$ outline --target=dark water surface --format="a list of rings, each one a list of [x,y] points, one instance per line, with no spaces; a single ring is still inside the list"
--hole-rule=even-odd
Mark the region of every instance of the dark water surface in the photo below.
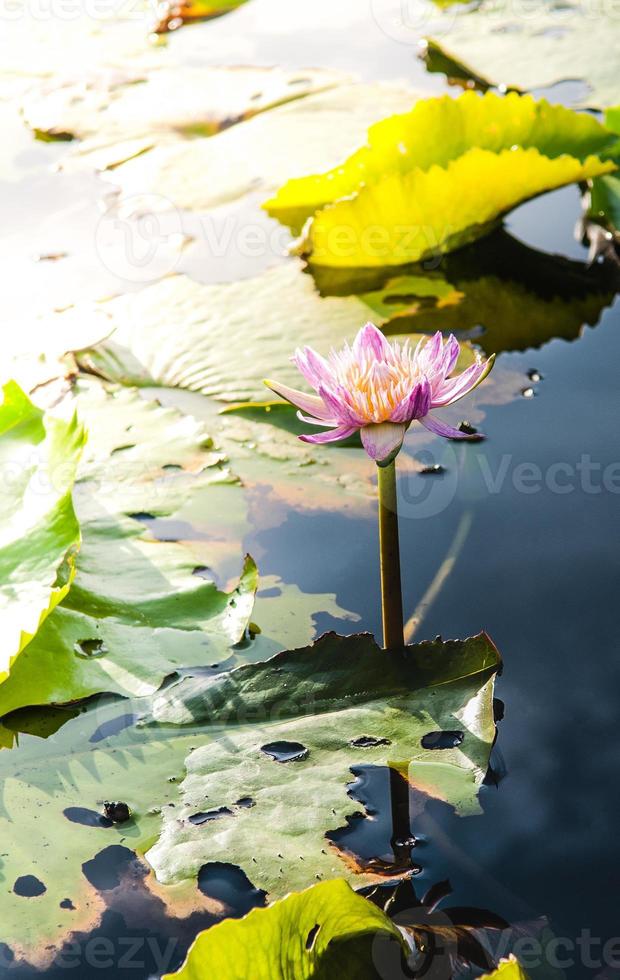
[[[617,630],[620,565],[620,453],[619,426],[620,304],[603,309],[598,324],[570,340],[552,340],[540,348],[500,354],[500,366],[514,376],[515,400],[485,407],[484,443],[462,446],[436,441],[419,458],[427,465],[440,464],[445,471],[425,477],[409,473],[399,484],[405,610],[420,620],[414,638],[465,636],[486,629],[504,656],[505,668],[496,690],[506,707],[494,764],[499,779],[481,790],[482,816],[459,819],[445,803],[409,799],[409,819],[400,804],[400,840],[396,840],[388,802],[390,780],[381,774],[351,775],[376,821],[342,829],[351,849],[409,865],[421,892],[438,880],[450,878],[453,905],[485,907],[518,925],[509,942],[514,947],[521,930],[545,937],[543,918],[562,945],[555,949],[567,977],[606,980],[620,975],[606,942],[620,935],[617,895],[620,887],[620,760],[616,746],[620,712],[620,653]],[[131,849],[103,841],[100,857],[83,869],[87,880],[102,892],[119,889],[124,899],[111,902],[96,933],[77,937],[78,952],[69,950],[44,975],[52,980],[70,977],[146,980],[178,966],[195,933],[216,920],[208,909],[183,921],[171,919],[162,903],[142,889]],[[376,522],[334,514],[322,515],[290,510],[276,528],[248,533],[242,548],[260,556],[261,573],[277,575],[307,592],[334,593],[340,606],[360,614],[359,628],[380,634]],[[440,76],[426,77],[411,48],[394,41],[363,13],[351,33],[342,28],[262,33],[249,7],[211,25],[183,29],[183,44],[193,30],[222,43],[222,60],[232,62],[238,55],[238,24],[248,22],[246,59],[292,65],[321,64],[357,70],[366,78],[406,78],[431,90],[447,89]],[[587,253],[572,233],[580,211],[577,190],[569,188],[519,209],[506,224],[511,234],[534,249],[584,261]],[[238,871],[214,865],[199,883],[200,890],[242,914],[265,899]],[[105,952],[85,960],[83,950],[95,939],[125,948],[126,962],[109,965]],[[40,975],[36,969],[14,965],[0,941],[0,976],[26,980]],[[117,725],[107,722],[92,734],[92,745],[133,724],[134,717],[120,705]],[[559,976],[538,963],[550,959],[548,944],[544,955],[515,947],[536,977]],[[435,589],[431,587],[443,561],[452,556],[455,567]],[[131,882],[132,926],[125,915],[126,881]],[[318,616],[317,634],[336,625],[328,615]],[[37,895],[35,882],[23,882],[23,889]],[[104,832],[93,817],[93,834]],[[532,260],[546,268],[543,254]]]

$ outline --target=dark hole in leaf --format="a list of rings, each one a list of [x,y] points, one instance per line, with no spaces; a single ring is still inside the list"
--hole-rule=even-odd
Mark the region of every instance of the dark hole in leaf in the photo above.
[[[92,735],[88,743],[95,744],[117,734],[126,729],[134,724],[139,716],[132,714],[124,714],[101,724]]]
[[[312,927],[307,936],[306,941],[305,947],[308,952],[312,950],[314,946],[316,939],[321,927],[318,923]]]
[[[425,734],[422,738],[421,743],[422,747],[429,750],[440,749],[448,749],[456,747],[462,743],[464,739],[464,733],[461,731],[436,731]]]
[[[46,886],[37,878],[33,875],[25,875],[17,879],[14,884],[13,890],[16,895],[28,898],[37,897],[43,894],[47,891]]]
[[[363,805],[366,813],[358,812],[347,816],[346,826],[327,833],[325,837],[346,854],[348,863],[353,862],[356,868],[386,876],[396,875],[406,871],[410,874],[419,874],[423,869],[412,860],[412,851],[417,842],[411,831],[410,797],[412,790],[400,773],[385,766],[359,765],[350,768],[356,780],[347,786],[348,795]]]
[[[105,848],[92,859],[82,864],[82,871],[87,881],[95,888],[102,891],[112,890],[120,885],[123,875],[134,870],[143,877],[148,873],[141,865],[133,851],[120,845],[112,845]]]
[[[78,641],[74,644],[74,651],[77,656],[83,659],[95,659],[106,655],[108,650],[103,641],[98,638],[86,638]]]
[[[381,745],[387,745],[391,744],[391,740],[387,738],[365,735],[352,739],[349,743],[352,747],[369,748]]]
[[[239,807],[246,808],[250,808],[256,805],[255,800],[248,796],[240,798],[236,801],[235,805]]]
[[[301,743],[282,740],[269,743],[261,747],[261,751],[268,755],[276,761],[282,763],[300,761],[308,757],[309,750]]]
[[[91,809],[76,806],[67,808],[63,811],[63,815],[71,822],[84,826],[91,827],[108,828],[113,825],[112,820]]]
[[[498,698],[493,698],[493,709],[494,721],[497,722],[503,720],[505,712],[505,706],[504,701]]]
[[[282,594],[282,589],[278,587],[271,587],[273,588],[262,589],[257,592],[257,598],[266,598],[277,597]]]
[[[196,825],[200,825],[215,820],[224,816],[233,815],[233,811],[229,808],[223,805],[222,807],[208,811],[200,812],[192,815],[188,818],[190,823]]]
[[[198,888],[202,894],[222,902],[231,910],[228,914],[239,918],[255,907],[264,907],[266,903],[266,892],[255,887],[245,873],[237,866],[221,862],[213,862],[203,866],[198,873]]]
[[[59,903],[59,907],[62,909],[74,911],[76,907],[73,902],[68,898],[66,898]]]
[[[132,519],[139,521],[145,521],[156,520],[155,516],[151,513],[147,512],[135,512],[128,515]]]

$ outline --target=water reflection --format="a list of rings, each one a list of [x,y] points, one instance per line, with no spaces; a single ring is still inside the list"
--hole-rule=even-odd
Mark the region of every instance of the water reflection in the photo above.
[[[585,325],[596,325],[605,307],[609,306],[620,283],[620,270],[612,262],[588,266],[586,262],[549,254],[527,246],[502,228],[476,244],[440,258],[435,269],[428,263],[395,269],[359,270],[334,270],[323,267],[308,268],[322,296],[357,295],[368,304],[370,319],[373,313],[389,318],[382,328],[388,335],[412,333],[453,332],[459,337],[475,340],[489,353],[538,347],[553,338],[575,339]]]

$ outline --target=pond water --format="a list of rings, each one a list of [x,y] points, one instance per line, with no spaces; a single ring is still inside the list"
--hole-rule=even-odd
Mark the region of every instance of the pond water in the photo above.
[[[472,635],[484,627],[503,655],[504,669],[495,691],[506,707],[492,761],[495,775],[480,791],[481,815],[463,818],[438,800],[400,799],[399,844],[395,844],[389,780],[384,771],[352,773],[353,790],[376,819],[346,828],[347,846],[358,855],[412,866],[419,895],[438,880],[450,879],[452,906],[487,908],[514,924],[505,953],[524,935],[555,937],[563,943],[556,951],[564,977],[608,980],[620,970],[602,962],[602,946],[620,935],[616,898],[620,882],[620,765],[616,746],[620,701],[620,673],[616,597],[620,571],[618,365],[620,361],[620,306],[608,285],[593,324],[563,339],[529,337],[527,321],[517,350],[499,353],[499,365],[510,395],[484,407],[484,442],[464,446],[434,441],[418,452],[412,439],[405,452],[418,462],[404,469],[399,484],[405,612],[414,619],[415,639]],[[241,915],[265,897],[235,868],[213,865],[198,886],[209,902],[186,918],[177,918],[145,888],[131,846],[131,828],[97,826],[91,832],[102,836],[101,854],[83,873],[106,905],[98,928],[83,933],[45,970],[19,963],[0,942],[1,978],[154,978],[179,965],[196,932],[218,920],[217,901]],[[366,79],[405,80],[427,92],[454,91],[440,74],[428,76],[413,50],[380,30],[364,5],[343,4],[340,18],[332,19],[333,3],[296,9],[277,27],[262,20],[259,0],[213,23],[184,28],[176,39],[189,62],[277,64],[298,68],[316,65],[356,72]],[[338,606],[359,616],[357,628],[381,635],[375,515],[356,516],[277,503],[277,514],[268,519],[274,503],[266,481],[256,499],[262,517],[246,533],[241,547],[256,558],[262,574],[296,584],[305,593],[334,593]],[[11,234],[8,269],[25,269],[24,217],[32,239],[58,245],[49,227],[62,218],[72,252],[87,249],[101,188],[98,180],[50,174],[50,166],[63,155],[60,145],[28,144],[24,133],[13,161],[28,171],[5,190]],[[505,225],[510,236],[529,247],[528,276],[550,309],[574,288],[575,266],[548,266],[548,255],[560,255],[579,263],[579,275],[595,281],[601,269],[586,270],[587,250],[573,235],[581,209],[576,188],[539,198],[514,212]],[[53,759],[89,738],[94,746],[128,738],[138,715],[126,702],[103,699],[44,739],[21,731],[19,747],[0,753],[2,776],[18,772],[22,759]],[[477,263],[495,264],[500,282],[522,274],[510,264],[514,246],[497,239],[470,252],[474,278]],[[204,281],[256,274],[257,265],[231,264],[214,274],[196,253],[184,269]],[[213,418],[200,394],[157,389],[159,400],[198,417]],[[78,294],[90,272],[88,250],[73,262],[53,297],[59,304],[73,281]],[[55,290],[55,262],[34,268],[33,310],[40,290]],[[534,977],[557,976],[538,952],[522,948],[519,956]],[[332,613],[314,615],[315,635],[344,626]],[[108,269],[92,271],[104,292],[119,285]],[[556,95],[569,101],[581,90],[573,84]],[[21,303],[20,289],[8,283],[8,299]],[[68,817],[65,845],[70,856],[72,823]],[[110,963],[109,944],[125,956]],[[442,469],[421,476],[416,464]]]

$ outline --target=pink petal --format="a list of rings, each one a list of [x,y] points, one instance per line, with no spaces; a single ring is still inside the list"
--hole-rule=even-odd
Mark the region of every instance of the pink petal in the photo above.
[[[454,335],[450,334],[445,344],[443,357],[442,372],[446,378],[449,375],[456,365],[460,351],[460,344]]]
[[[310,417],[299,411],[296,413],[299,420],[307,424],[323,427],[337,427],[341,424],[336,421],[329,421]]]
[[[439,385],[434,392],[431,407],[445,407],[452,404],[473,390],[486,378],[493,366],[494,360],[494,355],[485,362],[480,362],[472,365],[460,375],[454,378],[446,380],[443,384]]]
[[[265,384],[274,392],[296,407],[320,420],[326,423],[334,421],[323,401],[318,395],[312,395],[299,391],[281,383],[270,380],[265,380]]]
[[[420,423],[430,431],[437,435],[445,438],[458,439],[470,439],[478,440],[482,437],[480,433],[472,434],[467,434],[462,432],[458,429],[444,423],[430,415],[424,417],[419,419]]]
[[[357,414],[350,409],[346,396],[346,390],[337,385],[335,391],[330,390],[321,384],[319,387],[319,394],[332,418],[338,419],[343,424],[353,425],[355,427],[360,427],[364,420],[359,418]]]
[[[382,423],[366,425],[360,431],[363,446],[370,458],[380,465],[386,465],[398,454],[408,425],[391,422],[382,422]]]
[[[426,415],[431,407],[431,388],[427,379],[423,379],[422,381],[416,384],[409,395],[404,399],[400,403],[393,412],[391,416],[391,421],[396,422],[408,422]]]
[[[369,321],[364,327],[360,329],[353,343],[352,348],[354,354],[372,353],[377,360],[383,360],[389,356],[391,349],[390,344],[381,331]]]
[[[311,348],[306,346],[302,349],[298,348],[293,356],[292,361],[311,386],[317,389],[321,383],[331,382],[335,381],[332,369],[327,360]]]
[[[356,427],[343,425],[338,427],[315,435],[303,434],[298,437],[302,442],[313,444],[323,444],[337,441],[348,437],[357,431]]]

